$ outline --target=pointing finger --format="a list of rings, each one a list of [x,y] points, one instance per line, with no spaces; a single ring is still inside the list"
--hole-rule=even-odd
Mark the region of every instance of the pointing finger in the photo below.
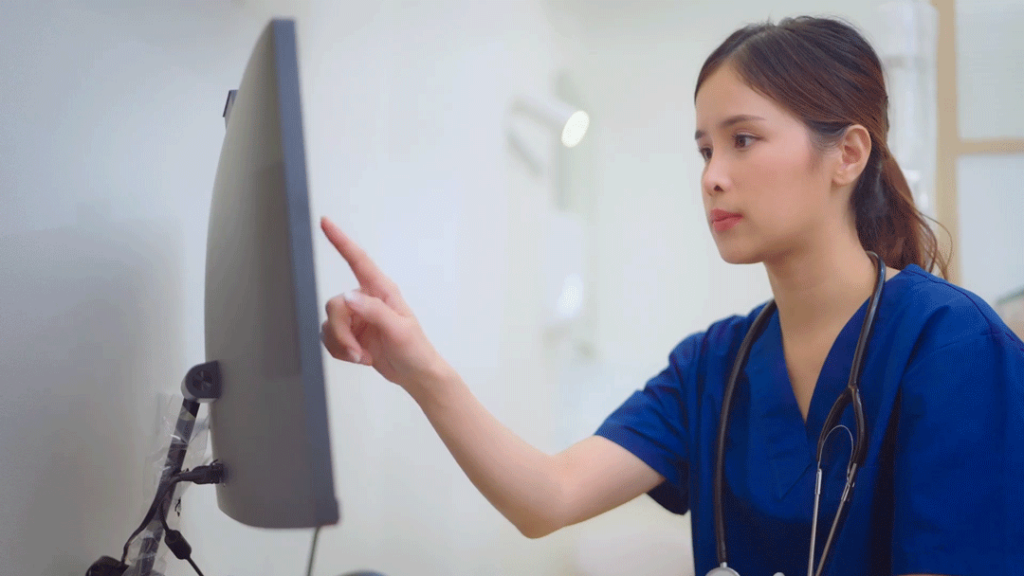
[[[385,288],[387,278],[367,255],[364,250],[344,234],[340,228],[326,217],[323,217],[321,221],[322,228],[327,238],[335,247],[349,265],[363,289]]]
[[[407,308],[399,293],[397,286],[383,273],[369,257],[363,249],[342,232],[342,230],[327,217],[322,217],[321,226],[324,233],[349,265],[364,292],[380,298],[385,302],[405,312]]]

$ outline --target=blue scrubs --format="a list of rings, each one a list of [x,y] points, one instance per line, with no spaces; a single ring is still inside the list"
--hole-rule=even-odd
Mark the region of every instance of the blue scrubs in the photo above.
[[[919,573],[978,575],[1024,573],[1024,344],[982,299],[911,264],[885,283],[859,386],[868,426],[866,458],[830,557],[829,575],[897,575]],[[838,335],[823,366],[804,423],[788,378],[777,311],[753,346],[747,366],[737,382],[726,444],[724,506],[729,564],[743,576],[767,576],[781,570],[786,576],[806,575],[811,532],[817,442],[825,417],[847,382],[867,306],[867,299]],[[615,410],[595,432],[630,451],[667,479],[648,494],[664,507],[680,515],[690,510],[697,576],[717,566],[713,500],[715,449],[724,389],[739,345],[764,303],[746,316],[731,316],[687,337],[670,353],[668,366]],[[826,444],[815,559],[817,565],[843,489],[851,442],[845,431],[837,430]],[[842,423],[854,431],[852,410],[847,408]]]

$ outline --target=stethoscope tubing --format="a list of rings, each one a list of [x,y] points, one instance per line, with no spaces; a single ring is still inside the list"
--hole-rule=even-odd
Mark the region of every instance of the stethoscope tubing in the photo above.
[[[816,528],[822,479],[821,460],[825,443],[829,435],[838,425],[842,414],[848,405],[853,407],[856,433],[851,450],[851,456],[847,468],[847,481],[830,532],[825,544],[816,575],[820,576],[827,561],[833,540],[855,483],[856,472],[863,464],[866,454],[867,425],[859,392],[859,381],[867,345],[872,332],[885,281],[886,265],[878,253],[866,252],[876,260],[878,272],[876,285],[862,324],[847,386],[834,403],[823,425],[816,451],[818,465],[816,475],[814,513],[808,569],[809,576],[813,573]],[[721,574],[737,575],[735,571],[728,567],[723,506],[724,468],[725,445],[732,398],[739,375],[746,363],[753,343],[777,307],[773,298],[759,313],[740,346],[724,394],[716,446],[716,464],[714,476],[714,513],[717,557],[719,566],[710,572],[709,576]]]

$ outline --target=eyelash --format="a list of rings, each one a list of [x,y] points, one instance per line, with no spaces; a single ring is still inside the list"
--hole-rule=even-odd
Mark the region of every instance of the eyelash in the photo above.
[[[758,139],[752,135],[746,134],[738,134],[733,137],[735,143],[738,139],[749,139],[750,143]],[[705,162],[709,160],[711,156],[706,156],[705,153],[706,151],[709,155],[712,149],[705,147],[698,149],[699,155],[703,158]],[[747,146],[742,148],[749,147],[749,143]]]

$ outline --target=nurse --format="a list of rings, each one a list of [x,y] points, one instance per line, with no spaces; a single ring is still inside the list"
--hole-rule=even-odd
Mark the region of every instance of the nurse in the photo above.
[[[645,493],[676,514],[691,513],[696,572],[701,576],[720,566],[721,547],[728,549],[728,568],[742,575],[803,574],[817,570],[844,487],[852,440],[862,433],[864,457],[822,571],[830,576],[1021,574],[1024,563],[1024,345],[981,298],[946,281],[947,263],[887,145],[887,96],[878,56],[858,32],[836,20],[804,17],[748,26],[733,33],[707,58],[695,85],[696,148],[705,163],[700,186],[708,227],[723,260],[735,264],[764,263],[773,300],[688,335],[670,352],[664,369],[623,402],[592,435],[559,454],[548,455],[525,443],[485,410],[452,367],[432,347],[398,289],[351,239],[325,217],[321,227],[355,273],[360,288],[329,300],[323,331],[325,347],[335,358],[367,365],[411,394],[476,488],[527,537],[537,538],[601,514]],[[822,449],[822,481],[812,562],[818,441],[832,405],[847,386],[860,333],[879,280],[882,286],[858,381],[865,426],[859,430],[848,407]],[[722,526],[716,526],[715,491],[716,450],[726,387],[743,339],[767,304],[773,303],[738,372],[725,430],[720,491]]]

